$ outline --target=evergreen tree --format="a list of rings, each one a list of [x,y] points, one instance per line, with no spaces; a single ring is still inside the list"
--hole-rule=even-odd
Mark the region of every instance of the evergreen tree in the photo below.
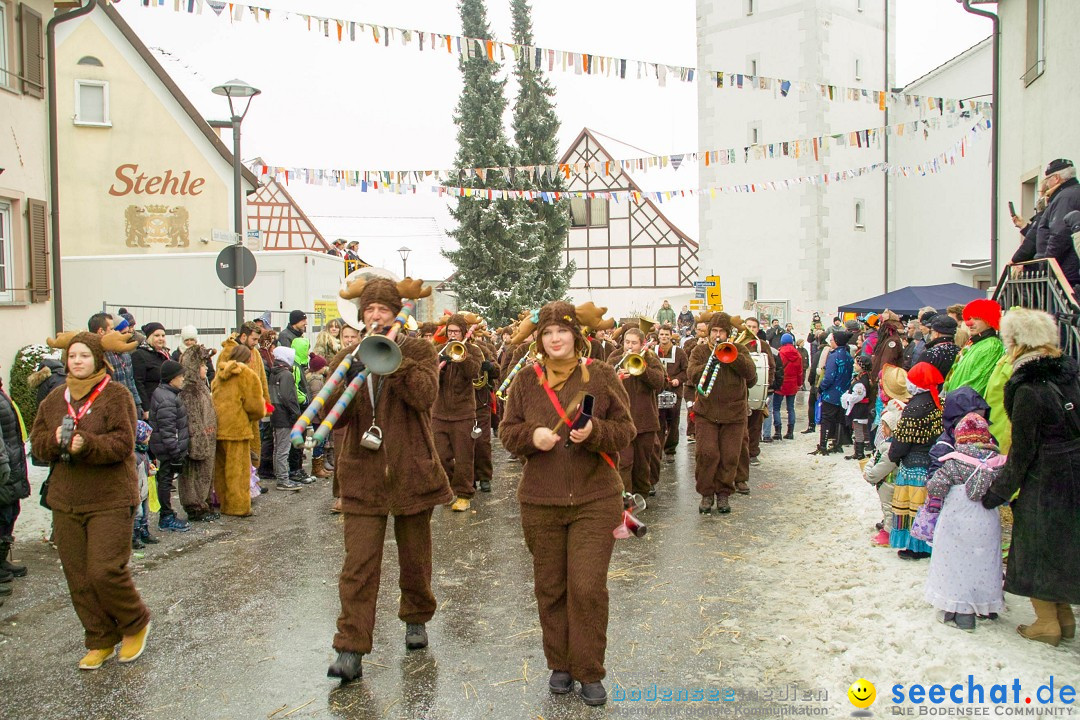
[[[514,73],[519,87],[513,112],[513,131],[518,150],[518,164],[529,166],[551,166],[558,161],[558,132],[561,124],[555,111],[555,91],[541,70],[534,67],[524,51],[517,60]],[[565,297],[574,269],[572,265],[564,266],[566,236],[569,228],[569,205],[567,201],[549,204],[538,201],[529,204],[539,223],[541,253],[540,264],[543,270],[542,285],[537,288],[539,304]],[[523,46],[533,46],[531,10],[528,0],[512,0],[513,42]],[[562,174],[541,172],[532,174],[519,173],[515,184],[523,189],[561,191],[566,190]]]
[[[480,313],[495,325],[514,319],[520,309],[536,307],[539,300],[536,291],[545,281],[541,260],[543,251],[539,221],[527,202],[507,199],[489,200],[478,192],[471,197],[456,198],[451,213],[459,225],[451,233],[458,243],[458,249],[442,253],[457,267],[450,286],[458,295],[463,308]],[[506,136],[503,119],[507,104],[504,94],[505,80],[498,78],[500,65],[486,57],[486,48],[471,45],[459,63],[465,82],[454,116],[457,132],[458,150],[453,163],[459,177],[450,184],[475,189],[502,189],[510,187],[510,179],[500,172],[489,171],[480,176],[465,169],[514,166],[517,157]],[[483,0],[461,0],[459,6],[464,36],[482,40],[491,38]]]

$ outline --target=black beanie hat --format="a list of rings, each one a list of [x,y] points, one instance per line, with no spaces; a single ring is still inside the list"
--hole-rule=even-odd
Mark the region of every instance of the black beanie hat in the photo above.
[[[172,381],[173,379],[182,374],[183,369],[180,363],[172,360],[167,360],[161,365],[160,373],[161,383],[166,384]]]
[[[301,310],[294,310],[290,312],[289,319],[289,325],[294,325],[308,318],[305,312]]]
[[[158,330],[164,331],[164,327],[161,323],[155,322],[149,322],[144,324],[141,329],[144,336],[148,337]]]
[[[919,323],[924,326],[930,327],[934,319],[937,315],[936,311],[932,311],[928,310],[919,317]]]
[[[837,346],[841,346],[849,344],[852,334],[846,331],[834,331],[832,334]]]

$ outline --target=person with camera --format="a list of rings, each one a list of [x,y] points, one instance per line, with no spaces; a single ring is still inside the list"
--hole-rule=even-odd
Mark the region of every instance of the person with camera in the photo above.
[[[525,462],[518,494],[525,543],[533,557],[534,585],[547,665],[551,672],[548,689],[556,695],[572,692],[575,680],[581,684],[581,699],[590,706],[606,703],[604,658],[607,644],[608,604],[607,575],[617,527],[623,512],[623,484],[613,458],[634,439],[636,433],[627,393],[610,365],[579,357],[588,351],[577,309],[568,303],[556,301],[542,307],[534,321],[524,320],[517,337],[522,340],[536,328],[542,359],[524,368],[510,385],[504,418],[500,424],[500,438],[505,449]],[[580,425],[578,415],[591,403],[591,416]],[[625,333],[640,342],[640,334]],[[596,327],[595,318],[585,324]]]
[[[80,669],[95,670],[116,654],[116,645],[120,642],[119,661],[125,664],[139,658],[146,646],[150,614],[135,587],[129,567],[136,504],[140,501],[134,453],[136,419],[134,402],[129,392],[119,383],[110,382],[100,336],[85,331],[70,338],[64,354],[68,373],[64,388],[56,388],[39,407],[30,435],[34,456],[51,464],[44,500],[53,513],[54,537],[73,605],[83,625],[88,653],[80,662]]]

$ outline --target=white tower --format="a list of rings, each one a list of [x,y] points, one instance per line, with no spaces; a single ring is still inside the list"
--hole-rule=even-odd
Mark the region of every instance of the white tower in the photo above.
[[[884,139],[867,149],[838,147],[786,157],[755,159],[744,162],[744,148],[758,144],[778,143],[884,126],[886,113],[867,100],[827,99],[817,90],[817,84],[878,90],[891,88],[893,61],[889,58],[890,78],[886,79],[886,51],[893,56],[894,42],[886,43],[886,34],[894,35],[894,0],[697,0],[698,66],[704,75],[699,83],[699,131],[701,151],[737,147],[735,164],[700,164],[702,188],[787,179],[866,166],[884,160]],[[807,327],[812,311],[833,312],[838,305],[884,292],[885,176],[877,174],[826,186],[805,184],[788,189],[743,194],[703,193],[700,204],[701,275],[719,274],[726,311],[746,316],[753,300],[787,302],[791,319],[800,331]],[[748,89],[758,81],[744,78],[744,89],[729,87],[731,73],[790,80],[793,84],[785,98],[775,82],[771,89]],[[704,77],[707,70],[724,71],[724,88]],[[799,81],[814,83],[814,90],[800,90]]]

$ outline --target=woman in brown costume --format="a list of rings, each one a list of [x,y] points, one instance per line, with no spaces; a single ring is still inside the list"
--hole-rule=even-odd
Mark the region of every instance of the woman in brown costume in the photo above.
[[[251,444],[256,436],[255,424],[264,416],[266,408],[260,379],[248,365],[253,353],[246,345],[236,345],[230,359],[220,363],[212,388],[212,398],[218,421],[216,450],[214,468],[214,484],[222,514],[244,517],[252,516],[250,490]]]
[[[551,675],[548,688],[557,695],[571,692],[575,680],[581,683],[581,697],[588,706],[606,703],[604,658],[608,617],[607,573],[615,538],[612,531],[621,523],[623,485],[614,458],[636,437],[627,394],[610,364],[582,359],[590,351],[580,325],[599,326],[566,302],[553,302],[541,308],[535,324],[543,358],[522,370],[510,385],[504,418],[500,424],[500,438],[507,451],[526,461],[518,493],[525,541],[534,559],[534,584],[543,635],[543,645]],[[567,432],[567,420],[572,422],[586,394],[593,395],[592,419],[580,428]],[[517,333],[523,338],[531,333],[535,323],[527,319]]]
[[[46,501],[52,510],[55,540],[73,604],[85,630],[85,644],[89,651],[79,664],[80,669],[94,670],[116,654],[116,643],[121,643],[119,662],[127,663],[139,658],[145,647],[150,615],[135,587],[129,568],[135,509],[140,500],[134,454],[135,408],[132,396],[122,384],[111,382],[103,352],[112,340],[124,341],[115,332],[102,338],[96,334],[84,332],[48,341],[51,346],[65,348],[66,384],[53,390],[40,405],[30,434],[34,456],[50,464]]]

